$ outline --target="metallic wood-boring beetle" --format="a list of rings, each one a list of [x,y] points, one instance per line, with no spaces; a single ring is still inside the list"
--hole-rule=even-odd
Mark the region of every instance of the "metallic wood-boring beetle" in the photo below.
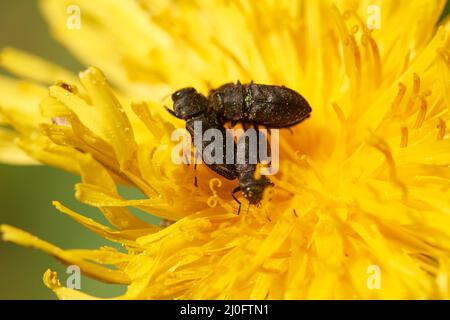
[[[194,141],[194,125],[196,121],[200,121],[202,124],[202,134],[204,134],[207,129],[216,129],[221,131],[223,138],[226,134],[226,131],[215,112],[207,112],[209,103],[206,97],[198,93],[192,88],[186,88],[177,91],[171,95],[174,103],[173,110],[167,109],[170,113],[176,117],[186,121],[186,130],[190,133],[193,143]],[[209,168],[227,179],[232,180],[236,178],[236,169],[234,164],[226,164],[225,152],[223,152],[223,158],[221,163],[217,163],[207,164]],[[201,150],[196,150],[196,154],[203,154],[203,149],[210,143],[206,141],[202,141]],[[223,146],[223,150],[227,149],[225,143]]]
[[[252,83],[248,84],[242,84],[239,82],[236,84],[230,83],[223,85],[216,89],[210,91],[208,97],[210,104],[210,108],[214,111],[221,117],[223,122],[231,121],[233,123],[240,122],[244,124],[259,125],[265,126],[269,128],[280,128],[289,127],[299,123],[310,116],[312,110],[309,104],[300,94],[293,90],[283,86],[279,86],[256,84]]]
[[[199,93],[192,87],[183,88],[172,94],[173,110],[167,109],[175,117],[186,120],[186,128],[194,140],[194,121],[202,121],[203,132],[210,128],[218,129],[225,135],[224,123],[231,121],[232,125],[241,122],[245,129],[248,124],[258,127],[260,125],[270,128],[283,128],[292,126],[299,123],[310,116],[311,108],[308,103],[300,94],[286,87],[256,84],[238,84],[229,83],[209,92],[208,98]],[[274,184],[264,175],[257,179],[255,176],[257,165],[249,163],[247,154],[243,164],[227,164],[224,157],[222,164],[207,164],[212,170],[229,180],[238,179],[240,185],[233,190],[232,196],[239,204],[239,211],[241,204],[234,194],[241,190],[245,198],[252,204],[258,204],[262,199],[265,188]],[[249,142],[245,139],[246,151]],[[203,142],[202,149],[209,143]],[[227,148],[224,143],[223,149]]]

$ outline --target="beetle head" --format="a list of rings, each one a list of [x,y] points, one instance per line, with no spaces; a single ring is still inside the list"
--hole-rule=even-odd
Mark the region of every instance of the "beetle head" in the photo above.
[[[262,200],[264,193],[265,189],[270,186],[273,186],[273,184],[269,179],[264,176],[263,176],[258,180],[252,180],[254,181],[243,188],[243,192],[244,198],[246,198],[250,203],[251,204],[257,204]]]
[[[175,116],[182,119],[188,119],[192,117],[201,113],[206,112],[208,104],[208,101],[206,97],[199,93],[192,87],[187,87],[177,91],[172,94],[172,99],[174,103],[173,107]]]

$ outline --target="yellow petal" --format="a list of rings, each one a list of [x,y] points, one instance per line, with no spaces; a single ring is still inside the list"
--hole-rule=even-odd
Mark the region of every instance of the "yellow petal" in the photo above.
[[[74,264],[79,266],[83,273],[94,278],[104,282],[125,284],[129,283],[129,279],[126,274],[119,270],[113,270],[88,262],[83,259],[70,254],[66,251],[57,247],[30,234],[19,229],[6,225],[1,225],[0,228],[3,240],[13,242],[20,245],[32,247],[44,251],[65,263],[70,265]]]
[[[17,146],[15,142],[17,138],[17,134],[5,129],[0,128],[0,162],[9,164],[24,165],[35,165],[40,164],[36,160],[27,155],[24,151]]]
[[[43,281],[46,286],[53,291],[60,300],[97,300],[98,298],[92,296],[82,292],[78,290],[62,287],[60,282],[57,276],[57,273],[48,269],[43,276]]]
[[[51,63],[41,58],[20,50],[13,48],[4,48],[0,53],[0,65],[7,70],[16,75],[22,78],[44,83],[47,84],[51,84],[59,80],[63,79],[67,81],[75,83],[77,80],[75,76],[70,72],[61,67]]]
[[[131,125],[123,109],[109,87],[103,74],[98,69],[91,67],[80,74],[80,80],[90,96],[93,104],[99,112],[98,119],[105,138],[113,148],[119,161],[122,170],[127,170],[131,167],[135,157],[134,150],[136,147]]]
[[[132,241],[140,237],[156,232],[158,228],[154,226],[148,225],[148,227],[144,229],[134,229],[128,230],[114,231],[107,227],[96,222],[90,218],[81,215],[67,208],[60,203],[54,200],[53,204],[59,211],[67,215],[85,227],[92,231],[109,240],[122,243],[132,247],[136,245]]]

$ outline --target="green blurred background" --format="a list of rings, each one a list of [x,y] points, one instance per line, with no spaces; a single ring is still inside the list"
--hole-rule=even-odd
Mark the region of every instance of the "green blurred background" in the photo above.
[[[0,165],[0,222],[19,227],[63,248],[97,248],[103,245],[115,246],[114,245],[86,230],[66,216],[58,213],[50,203],[54,200],[59,200],[70,208],[101,221],[98,211],[77,202],[74,197],[74,185],[80,181],[79,177],[46,166],[35,166],[31,167]],[[0,47],[13,46],[36,54],[76,72],[84,68],[65,49],[50,37],[47,27],[39,12],[36,0],[0,0]],[[61,281],[65,283],[67,277],[66,268],[54,259],[41,252],[0,241],[0,299],[55,299],[54,294],[42,284],[42,276],[46,269],[50,268],[58,272]],[[81,287],[83,291],[103,297],[112,297],[125,291],[124,286],[106,285],[82,276]],[[128,198],[139,196],[135,191],[122,188],[120,193]],[[450,11],[449,1],[445,13]]]
[[[56,169],[44,166],[12,166],[0,164],[0,223],[18,227],[63,248],[97,248],[104,245],[117,246],[88,231],[66,216],[58,212],[51,204],[53,200],[58,200],[70,208],[100,222],[106,222],[97,210],[79,203],[74,197],[74,185],[80,181],[79,177]],[[0,47],[13,46],[33,53],[77,72],[84,68],[64,47],[51,38],[47,26],[38,9],[37,0],[0,0]],[[63,285],[67,280],[66,267],[54,259],[39,251],[0,241],[0,299],[55,299],[55,295],[42,283],[42,275],[48,267],[57,272]],[[126,291],[124,286],[106,284],[82,277],[81,290],[102,297],[113,297]],[[120,193],[127,198],[142,197],[136,191],[120,187]],[[145,221],[159,222],[149,217]]]

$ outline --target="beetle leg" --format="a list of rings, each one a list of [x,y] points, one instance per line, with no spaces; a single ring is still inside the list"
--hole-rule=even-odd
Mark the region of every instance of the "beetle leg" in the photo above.
[[[239,205],[238,212],[237,214],[239,215],[240,214],[241,206],[241,202],[236,198],[235,193],[239,192],[241,190],[240,186],[236,187],[232,192],[232,196],[233,198],[238,204]]]
[[[197,162],[198,152],[195,152],[194,161],[194,169],[195,173],[194,180],[194,186],[197,187],[198,187],[197,170]]]
[[[198,187],[197,171],[197,163],[195,163],[194,166],[195,175],[194,178],[194,186],[197,187]]]

